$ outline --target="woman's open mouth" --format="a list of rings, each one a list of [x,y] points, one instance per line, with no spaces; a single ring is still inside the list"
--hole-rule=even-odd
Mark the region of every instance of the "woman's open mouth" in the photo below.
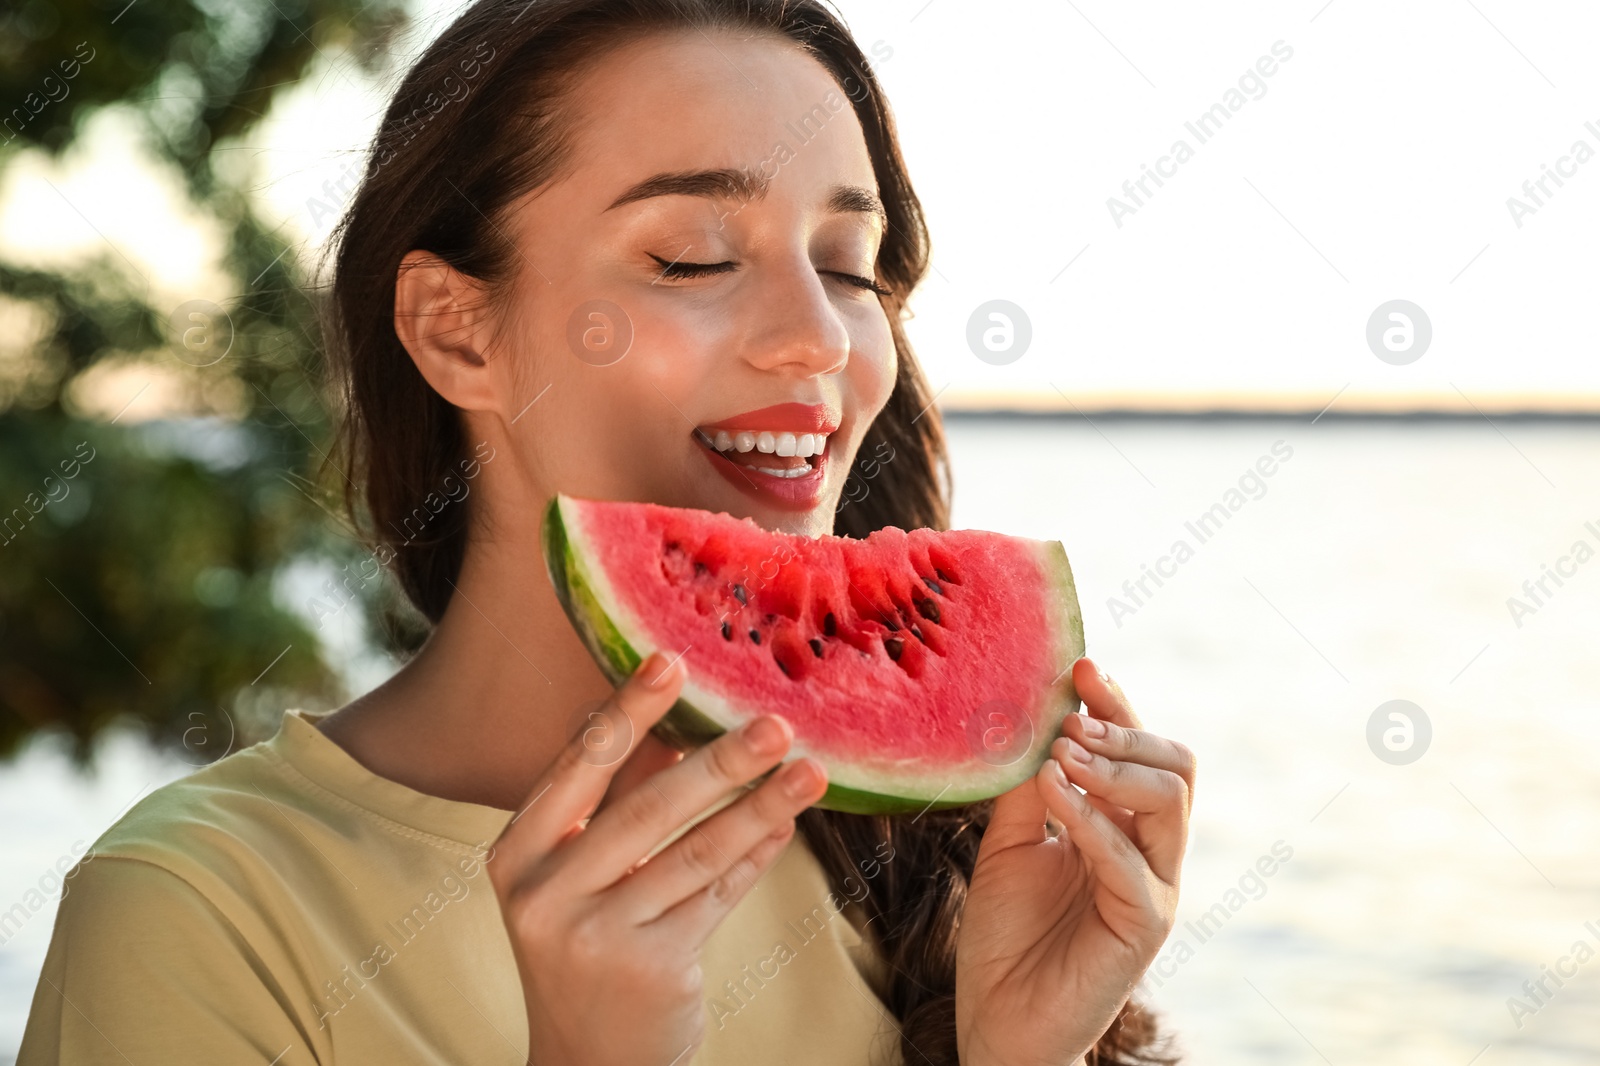
[[[712,431],[700,429],[700,439],[720,455],[730,461],[771,476],[786,478],[803,477],[814,469],[810,460],[821,456],[826,450],[827,434],[740,430],[734,433],[724,429]]]
[[[733,485],[763,501],[794,509],[808,509],[820,498],[829,455],[828,439],[838,426],[821,405],[781,404],[695,429],[693,435],[711,464]]]

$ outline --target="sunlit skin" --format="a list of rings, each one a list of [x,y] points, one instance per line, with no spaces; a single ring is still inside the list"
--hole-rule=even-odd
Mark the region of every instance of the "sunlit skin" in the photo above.
[[[430,256],[413,252],[398,288],[397,330],[429,382],[462,411],[469,448],[484,442],[493,450],[469,496],[476,520],[455,600],[423,653],[396,678],[328,723],[329,736],[358,745],[373,767],[435,794],[517,810],[532,781],[607,687],[559,609],[540,559],[538,515],[553,492],[723,510],[793,533],[828,533],[848,466],[864,432],[892,389],[895,359],[887,318],[878,297],[826,271],[873,275],[880,223],[868,213],[830,213],[823,208],[833,185],[877,188],[859,124],[848,109],[835,116],[778,173],[760,200],[665,196],[610,208],[626,190],[657,174],[722,168],[758,168],[778,140],[795,140],[782,127],[838,89],[820,66],[789,49],[736,43],[726,59],[701,39],[637,44],[597,67],[583,83],[571,173],[522,200],[503,230],[517,243],[519,270],[510,307],[500,317],[481,312],[482,294]],[[840,415],[826,489],[818,505],[803,513],[762,504],[729,484],[703,457],[695,426],[784,401],[824,404]],[[573,310],[596,299],[624,308],[635,336],[625,357],[601,367],[575,356],[566,337]],[[673,262],[739,262],[735,273],[690,280],[667,280],[655,256]],[[695,100],[665,121],[660,100]],[[740,72],[766,87],[754,97]]]
[[[556,603],[539,551],[539,515],[553,492],[728,511],[790,533],[827,534],[852,457],[892,388],[896,356],[873,268],[884,222],[873,208],[877,184],[860,126],[847,105],[777,168],[773,145],[796,140],[786,126],[840,91],[820,64],[783,40],[686,33],[635,41],[586,68],[575,101],[575,156],[558,179],[517,203],[500,227],[516,245],[518,270],[504,314],[493,314],[471,281],[421,251],[408,255],[397,284],[396,330],[427,381],[460,411],[469,448],[488,456],[469,496],[474,522],[455,597],[424,649],[389,681],[324,721],[323,731],[374,772],[431,795],[524,812],[501,837],[489,866],[524,980],[533,1062],[668,1062],[704,1036],[698,946],[789,840],[795,815],[823,794],[826,773],[810,759],[798,759],[647,862],[639,861],[683,821],[781,762],[792,735],[786,723],[768,717],[774,743],[761,753],[733,734],[684,759],[647,734],[675,698],[689,664],[652,660],[608,702],[605,713],[632,754],[601,760],[570,757],[587,711],[612,694]],[[1113,724],[1109,738],[1086,738],[1078,718],[1064,730],[1100,756],[1088,767],[1069,759],[1064,738],[1039,774],[1000,799],[976,869],[960,940],[957,1012],[964,1064],[1061,1063],[1082,1055],[1106,1028],[1172,925],[1194,767],[1187,749],[1139,730],[1124,700],[1084,660],[1074,674],[1090,714]],[[817,408],[832,428],[815,500],[805,504],[746,486],[711,460],[696,429],[784,402]],[[763,195],[661,195],[615,204],[647,178],[724,169],[768,176]],[[633,342],[614,364],[604,350],[579,358],[567,341],[573,310],[598,299],[623,309]],[[663,263],[733,264],[705,277],[675,278]],[[1053,766],[1098,798],[1054,787]],[[1047,809],[1068,832],[1059,840],[1044,833]],[[685,857],[697,834],[718,844]]]

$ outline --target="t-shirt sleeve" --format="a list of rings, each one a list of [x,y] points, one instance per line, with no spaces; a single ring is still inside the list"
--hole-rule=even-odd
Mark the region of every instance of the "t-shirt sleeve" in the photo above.
[[[114,856],[101,856],[82,862],[68,878],[17,1061],[17,1066],[154,1063],[170,1066],[249,1062],[304,1066],[316,1061],[281,988],[226,916],[183,878],[152,862]]]

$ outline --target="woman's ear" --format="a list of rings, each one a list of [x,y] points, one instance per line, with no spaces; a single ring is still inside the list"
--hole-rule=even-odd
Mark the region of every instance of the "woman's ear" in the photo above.
[[[491,315],[484,284],[456,270],[434,253],[414,249],[403,257],[396,280],[394,326],[396,333],[426,381],[449,403],[464,410],[484,411],[499,410],[501,397],[494,378],[488,346],[491,338]]]

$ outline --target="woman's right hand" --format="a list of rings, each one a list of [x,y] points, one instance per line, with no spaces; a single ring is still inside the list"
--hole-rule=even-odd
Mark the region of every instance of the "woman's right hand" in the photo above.
[[[795,816],[823,796],[826,772],[814,759],[797,759],[644,861],[662,841],[730,792],[759,777],[784,758],[793,732],[780,717],[762,716],[623,790],[620,771],[653,725],[674,704],[687,671],[658,653],[647,660],[601,709],[624,751],[595,752],[590,729],[582,730],[538,780],[522,810],[496,842],[486,866],[508,930],[522,981],[529,1025],[529,1061],[544,1066],[670,1066],[684,1062],[703,1037],[704,1015],[700,952],[709,935],[780,853],[794,832]]]

